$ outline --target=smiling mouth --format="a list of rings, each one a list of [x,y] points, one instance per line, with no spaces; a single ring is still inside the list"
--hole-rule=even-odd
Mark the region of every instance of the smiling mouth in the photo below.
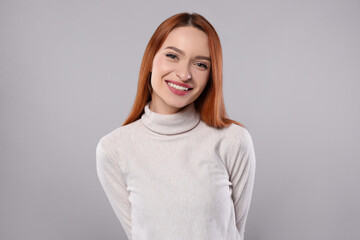
[[[187,91],[189,91],[193,89],[194,88],[188,88],[181,86],[175,84],[168,81],[165,82],[169,85],[169,86],[178,90]]]

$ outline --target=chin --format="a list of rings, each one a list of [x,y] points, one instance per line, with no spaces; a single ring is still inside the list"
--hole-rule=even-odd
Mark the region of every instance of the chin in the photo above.
[[[168,105],[175,108],[179,108],[178,109],[186,107],[187,105],[191,103],[192,102],[178,101],[174,100],[176,101],[168,102],[167,103]]]
[[[175,108],[179,108],[177,109],[183,108],[187,105],[189,104],[185,104],[179,103],[177,104],[169,104],[169,106],[171,106]]]

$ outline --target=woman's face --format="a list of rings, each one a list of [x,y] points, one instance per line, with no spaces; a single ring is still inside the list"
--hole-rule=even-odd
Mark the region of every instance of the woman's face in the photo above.
[[[171,31],[161,47],[154,57],[152,65],[151,84],[153,91],[151,95],[152,98],[150,108],[153,111],[162,114],[171,114],[180,111],[189,104],[193,102],[198,98],[205,87],[209,78],[210,72],[210,53],[207,34],[196,28],[189,26],[175,28]]]

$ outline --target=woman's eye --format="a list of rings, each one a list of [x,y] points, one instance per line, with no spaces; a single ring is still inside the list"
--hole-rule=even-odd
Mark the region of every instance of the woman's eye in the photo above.
[[[168,57],[174,59],[175,59],[178,57],[174,54],[169,53],[165,55]]]
[[[204,69],[208,69],[208,66],[206,64],[199,62],[197,63],[196,64],[196,65]]]

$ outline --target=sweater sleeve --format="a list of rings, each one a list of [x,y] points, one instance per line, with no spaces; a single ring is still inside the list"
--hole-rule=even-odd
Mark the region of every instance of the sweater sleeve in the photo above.
[[[245,226],[248,213],[250,206],[252,196],[255,174],[255,170],[256,164],[254,148],[252,138],[250,134],[246,128],[244,134],[241,139],[236,140],[237,143],[235,147],[234,151],[232,155],[230,171],[230,180],[232,184],[232,198],[234,203],[236,226],[240,234],[242,240],[244,239]]]
[[[107,155],[103,146],[100,140],[97,146],[96,151],[96,165],[98,177],[108,199],[127,236],[129,240],[131,239],[131,206],[129,200],[129,193],[126,188],[126,183],[120,169],[119,162],[112,159]]]

